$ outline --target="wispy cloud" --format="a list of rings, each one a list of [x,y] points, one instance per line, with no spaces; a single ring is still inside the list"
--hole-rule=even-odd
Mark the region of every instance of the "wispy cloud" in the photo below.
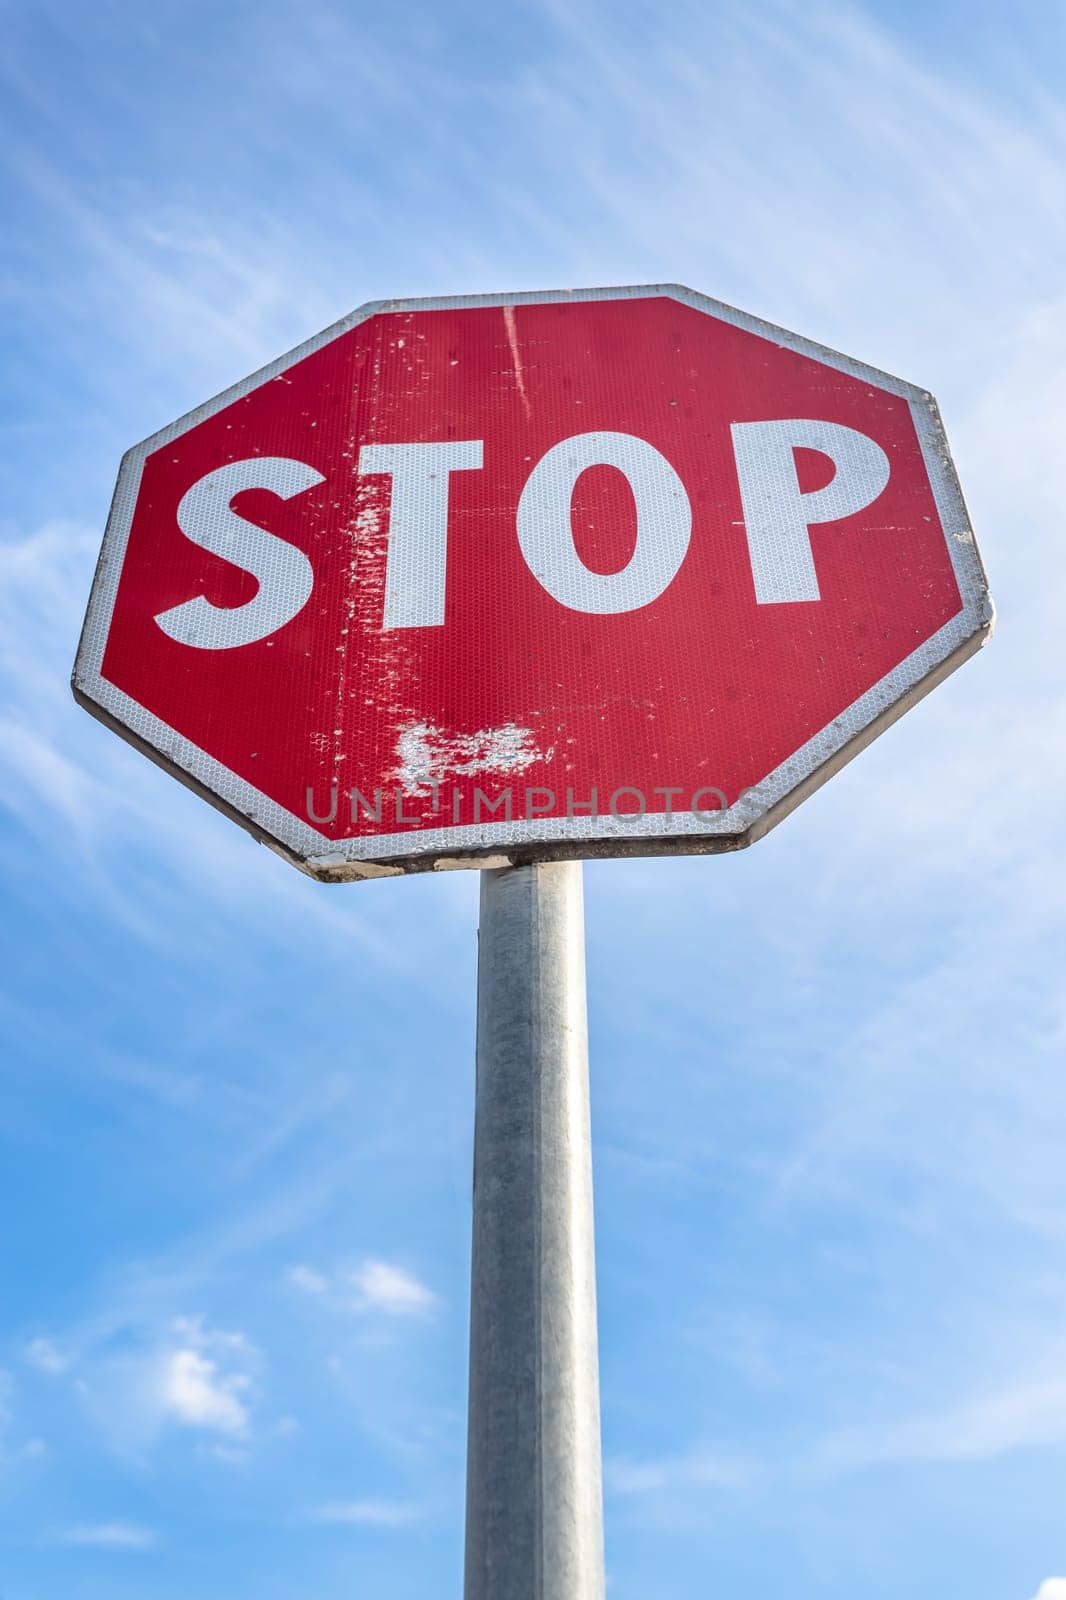
[[[610,1492],[622,1498],[638,1498],[664,1495],[672,1496],[685,1489],[735,1491],[750,1487],[764,1469],[754,1459],[717,1453],[710,1450],[695,1449],[689,1453],[655,1460],[640,1461],[615,1458],[605,1463],[605,1483]]]
[[[369,1257],[354,1269],[344,1269],[328,1274],[303,1264],[296,1264],[288,1269],[287,1280],[292,1287],[309,1296],[330,1300],[339,1307],[361,1313],[378,1312],[389,1316],[408,1317],[425,1315],[438,1303],[438,1295],[402,1266]]]
[[[1025,1449],[1060,1448],[1066,1445],[1066,1378],[1053,1375],[1030,1381],[1021,1381],[981,1393],[953,1406],[930,1412],[926,1415],[878,1425],[848,1428],[823,1440],[809,1459],[816,1469],[839,1471],[920,1462],[990,1461]]]
[[[821,1434],[786,1423],[776,1433],[763,1437],[761,1453],[697,1444],[676,1455],[649,1459],[614,1457],[605,1464],[607,1490],[618,1499],[674,1505],[695,1493],[697,1503],[713,1492],[736,1495],[847,1477],[869,1471],[927,1464],[945,1467],[964,1462],[985,1464],[1026,1451],[1061,1451],[1066,1445],[1066,1380],[1061,1375],[1064,1362],[1061,1349],[1029,1364],[1036,1369],[962,1396],[951,1403],[905,1417],[846,1426]]]
[[[141,1552],[153,1549],[159,1544],[158,1535],[151,1529],[138,1524],[122,1522],[79,1525],[66,1530],[60,1537],[62,1543],[79,1547],[115,1551]]]
[[[322,1523],[391,1529],[399,1529],[419,1520],[423,1514],[420,1508],[414,1505],[386,1500],[368,1499],[329,1503],[309,1512],[310,1519]]]
[[[421,1315],[433,1307],[437,1298],[433,1292],[403,1268],[378,1260],[367,1260],[353,1273],[352,1280],[358,1296],[356,1304],[362,1308],[399,1316]]]
[[[49,1338],[38,1337],[25,1346],[23,1353],[26,1362],[38,1370],[53,1376],[61,1374],[67,1370],[69,1364],[68,1360]]]
[[[304,1293],[317,1296],[325,1294],[330,1286],[330,1279],[324,1274],[303,1264],[295,1264],[289,1268],[286,1274],[287,1282],[294,1288]]]

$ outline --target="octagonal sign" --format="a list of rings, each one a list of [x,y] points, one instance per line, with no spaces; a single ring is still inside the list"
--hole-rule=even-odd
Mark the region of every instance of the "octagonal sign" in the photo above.
[[[934,401],[926,392],[680,287],[657,287],[373,303],[132,449],[122,466],[73,679],[83,705],[290,860],[323,879],[580,856],[734,849],[756,839],[987,638],[993,613]]]

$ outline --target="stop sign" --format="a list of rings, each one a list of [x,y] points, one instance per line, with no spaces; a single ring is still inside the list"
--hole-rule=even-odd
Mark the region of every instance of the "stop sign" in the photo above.
[[[992,606],[933,399],[926,392],[680,287],[648,287],[372,303],[133,449],[124,458],[73,679],[81,703],[288,858],[320,878],[581,856],[734,849],[756,839],[989,636]]]

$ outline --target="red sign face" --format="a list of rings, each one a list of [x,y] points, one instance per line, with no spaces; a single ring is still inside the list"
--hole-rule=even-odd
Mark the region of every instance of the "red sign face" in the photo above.
[[[735,848],[758,836],[988,636],[991,605],[933,401],[926,393],[677,287],[373,304],[131,451],[124,461],[74,677],[84,704],[293,860],[321,878],[350,878],[457,863]]]

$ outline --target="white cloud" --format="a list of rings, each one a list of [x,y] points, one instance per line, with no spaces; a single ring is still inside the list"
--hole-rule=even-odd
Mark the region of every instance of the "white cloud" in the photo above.
[[[408,1504],[372,1499],[327,1504],[309,1513],[313,1520],[326,1523],[391,1528],[403,1527],[417,1520],[421,1514],[418,1508]]]
[[[76,1546],[113,1550],[144,1551],[154,1548],[158,1543],[158,1536],[153,1530],[137,1524],[120,1522],[91,1525],[83,1525],[70,1528],[60,1536],[63,1543]]]
[[[184,1342],[164,1354],[160,1386],[161,1403],[164,1414],[185,1425],[233,1436],[243,1435],[248,1428],[249,1416],[246,1398],[253,1382],[245,1369],[253,1352],[242,1334],[207,1329],[200,1318],[182,1318],[176,1323],[174,1331]]]
[[[70,1362],[57,1348],[51,1340],[42,1337],[33,1340],[25,1348],[23,1353],[26,1361],[38,1370],[53,1375],[59,1375],[66,1371]]]
[[[248,1422],[248,1411],[238,1392],[247,1386],[248,1380],[241,1376],[221,1376],[215,1362],[193,1349],[174,1350],[167,1358],[163,1380],[163,1407],[181,1423],[234,1434],[244,1433]]]
[[[380,1311],[390,1315],[417,1315],[425,1313],[437,1302],[433,1292],[402,1268],[379,1260],[368,1259],[352,1275],[352,1281],[359,1294],[358,1306],[363,1309]]]
[[[163,1334],[151,1329],[136,1330],[127,1323],[84,1338],[73,1390],[114,1448],[141,1460],[169,1425],[203,1435],[202,1448],[220,1444],[227,1451],[243,1447],[250,1438],[255,1377],[261,1358],[242,1334],[211,1328],[200,1318],[185,1317],[174,1320]]]
[[[1066,1578],[1053,1577],[1047,1579],[1042,1583],[1033,1600],[1066,1600]]]

